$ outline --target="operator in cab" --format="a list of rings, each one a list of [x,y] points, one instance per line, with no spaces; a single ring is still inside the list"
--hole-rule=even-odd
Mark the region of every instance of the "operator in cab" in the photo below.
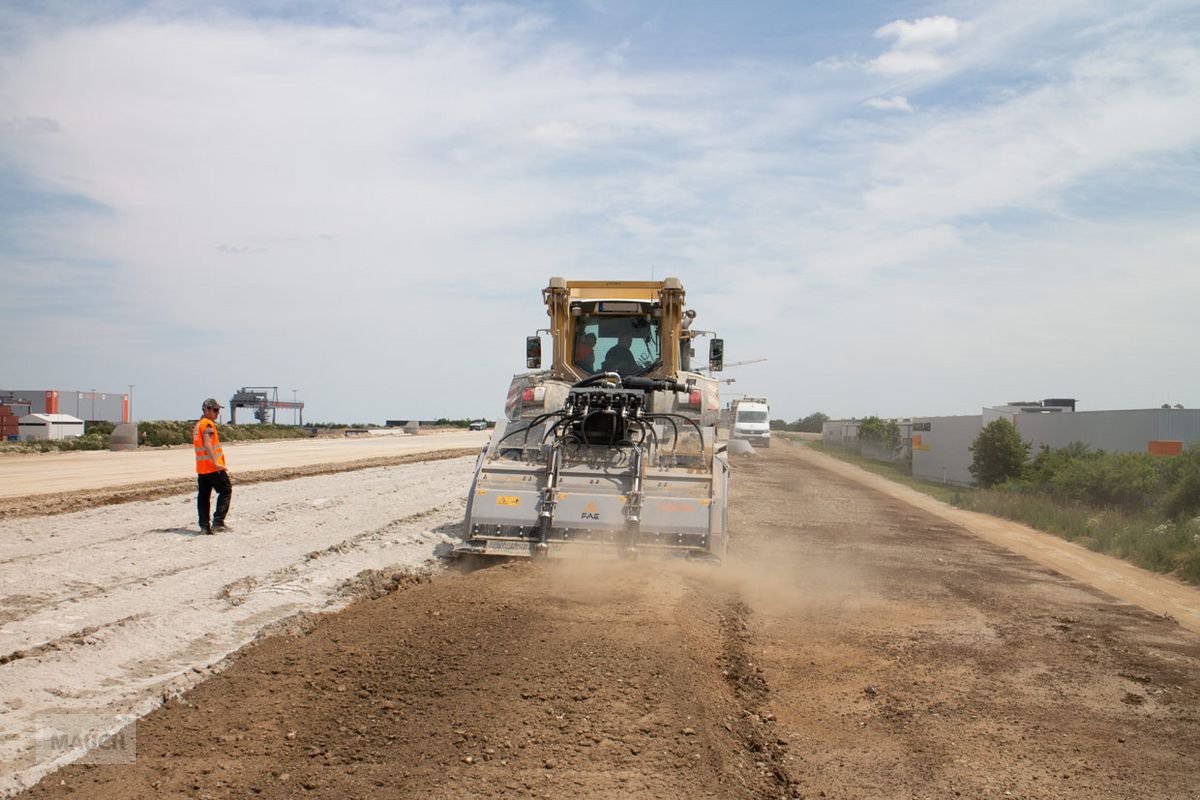
[[[574,363],[589,376],[595,372],[594,363],[594,359],[595,355],[594,350],[597,339],[596,334],[592,333],[585,333],[580,336],[576,346]]]
[[[602,365],[602,371],[609,372],[615,372],[625,377],[639,373],[642,368],[631,352],[632,334],[627,332],[619,335],[617,343],[608,349]]]

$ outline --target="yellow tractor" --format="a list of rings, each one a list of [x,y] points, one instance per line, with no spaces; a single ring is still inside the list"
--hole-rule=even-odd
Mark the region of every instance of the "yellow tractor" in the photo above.
[[[720,405],[718,381],[693,368],[694,340],[711,332],[692,329],[695,312],[685,308],[685,293],[681,281],[569,281],[555,277],[543,291],[552,350],[549,370],[542,368],[541,337],[526,338],[527,372],[513,376],[504,415],[478,460],[468,499],[464,536],[457,553],[505,557],[566,556],[629,557],[645,554],[722,559],[727,547],[728,460],[715,435]],[[712,338],[706,370],[711,373],[722,369],[723,340]]]

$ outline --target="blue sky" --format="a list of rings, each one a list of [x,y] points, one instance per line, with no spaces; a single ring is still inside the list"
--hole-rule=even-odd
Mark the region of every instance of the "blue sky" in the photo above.
[[[724,335],[728,360],[769,359],[728,371],[730,393],[768,394],[778,417],[971,413],[990,403],[1074,395],[1083,409],[1200,405],[1200,6],[1194,2],[686,3],[597,0],[575,3],[163,3],[14,3],[0,18],[0,333],[0,386],[119,389],[136,383],[135,413],[142,418],[190,418],[204,396],[227,397],[242,384],[297,388],[312,420],[371,421],[402,417],[499,415],[509,375],[522,369],[523,337],[545,322],[539,292],[551,275],[580,278],[682,277],[702,326]]]

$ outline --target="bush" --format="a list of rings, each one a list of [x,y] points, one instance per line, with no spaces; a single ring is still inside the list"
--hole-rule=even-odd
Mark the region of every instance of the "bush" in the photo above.
[[[1091,450],[1080,442],[1058,449],[1042,448],[1023,474],[1027,489],[1098,507],[1115,507],[1127,511],[1147,510],[1162,502],[1166,515],[1176,517],[1200,511],[1200,449],[1195,449],[1180,457],[1168,457],[1137,453],[1109,453]]]
[[[292,426],[266,424],[244,425],[218,424],[218,434],[222,442],[277,439],[306,438],[310,436],[308,429]],[[184,445],[192,443],[195,421],[182,421],[171,420],[139,423],[139,434],[142,444],[153,446]]]
[[[996,419],[983,428],[969,449],[973,454],[973,461],[969,469],[981,487],[990,488],[1013,478],[1018,478],[1022,475],[1031,445],[1023,440],[1013,424],[1006,419]]]
[[[243,425],[224,425],[218,424],[218,433],[222,441],[245,441],[302,438],[309,438],[310,434],[305,428],[288,425],[265,424]],[[189,423],[188,436],[188,441],[191,442],[191,427],[195,423]]]
[[[139,438],[142,444],[153,446],[163,446],[187,444],[191,444],[193,439],[192,432],[194,422],[186,421],[151,421],[138,423]]]
[[[901,434],[898,424],[894,421],[886,421],[874,416],[867,416],[861,422],[859,428],[859,439],[864,442],[870,443],[890,451],[898,450],[900,446]]]
[[[1164,514],[1173,519],[1200,517],[1200,443],[1190,448],[1185,454],[1174,460],[1175,474],[1172,487],[1167,493],[1163,502]]]
[[[114,423],[107,421],[90,421],[85,423],[85,435],[96,434],[110,435],[116,427]]]
[[[1067,498],[1096,506],[1116,507],[1126,511],[1136,511],[1146,509],[1165,494],[1169,485],[1166,479],[1170,468],[1165,458],[1136,453],[1114,453],[1091,458],[1076,459],[1063,465],[1050,480],[1050,485],[1055,492]]]
[[[1055,476],[1073,462],[1079,460],[1103,457],[1103,451],[1093,451],[1083,442],[1074,442],[1063,448],[1051,448],[1045,445],[1041,446],[1037,454],[1023,472],[1023,476],[1036,490],[1048,490]]]

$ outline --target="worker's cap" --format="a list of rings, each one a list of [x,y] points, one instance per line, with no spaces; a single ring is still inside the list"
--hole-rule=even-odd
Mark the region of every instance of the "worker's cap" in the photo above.
[[[205,409],[222,409],[223,407],[215,398],[209,398],[203,401],[202,408]]]

